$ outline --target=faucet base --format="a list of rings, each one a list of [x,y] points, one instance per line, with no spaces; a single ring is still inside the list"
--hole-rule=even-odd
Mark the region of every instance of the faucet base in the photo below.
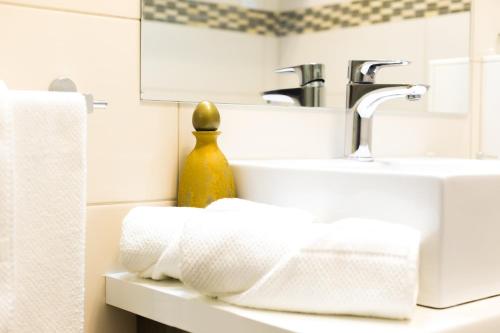
[[[349,159],[356,160],[362,162],[372,162],[375,160],[374,159],[371,153],[369,146],[365,145],[361,145],[356,151],[348,156]]]

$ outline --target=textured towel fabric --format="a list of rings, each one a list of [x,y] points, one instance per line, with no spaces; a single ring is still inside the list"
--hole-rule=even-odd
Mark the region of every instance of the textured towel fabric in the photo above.
[[[402,319],[409,318],[416,303],[418,275],[419,232],[409,227],[366,219],[348,219],[326,224],[313,223],[314,219],[310,214],[293,209],[281,208],[234,199],[224,199],[204,209],[189,210],[174,208],[156,208],[155,216],[163,215],[163,220],[152,218],[139,209],[134,209],[125,220],[122,238],[122,255],[124,266],[147,277],[160,278],[168,276],[177,278],[205,295],[218,297],[224,301],[241,306],[288,311],[327,314],[345,314]]]
[[[73,93],[29,92],[11,91],[7,93],[7,107],[2,110],[12,116],[13,164],[13,187],[5,190],[3,178],[1,192],[8,191],[12,197],[13,225],[15,232],[9,234],[12,243],[14,271],[11,282],[15,297],[9,331],[13,333],[51,332],[83,332],[84,252],[86,189],[86,105],[83,96]]]
[[[196,208],[176,207],[138,207],[131,210],[124,220],[122,227],[121,250],[121,262],[131,272],[139,273],[140,276],[159,280],[167,276],[179,279],[181,267],[180,257],[181,257],[179,245],[184,225],[189,220],[200,221],[195,217],[207,211],[228,212],[236,211],[240,213],[234,218],[237,223],[241,213],[246,212],[254,220],[261,220],[261,218],[284,219],[292,222],[296,221],[302,223],[312,222],[314,216],[304,211],[292,208],[283,208],[237,199],[221,199],[208,206],[205,210]]]
[[[411,228],[372,220],[347,219],[329,224],[313,224],[309,230],[307,243],[296,252],[285,257],[249,289],[242,293],[222,298],[225,302],[248,307],[325,314],[341,314],[400,319],[409,318],[415,306],[417,294],[419,234]],[[206,274],[210,274],[210,266]]]
[[[266,210],[262,213],[258,211],[244,212],[229,211],[227,212],[207,211],[186,222],[180,241],[181,257],[181,278],[183,282],[206,295],[217,296],[242,292],[251,287],[263,275],[270,270],[285,256],[299,247],[308,238],[304,237],[311,224],[311,220],[292,220],[296,215],[290,215],[291,222],[287,222],[286,218],[274,219],[280,213],[266,214]]]
[[[124,219],[122,226],[122,235],[120,245],[120,258],[122,263],[129,271],[138,273],[143,277],[151,278],[159,280],[167,276],[175,278],[180,278],[179,253],[178,245],[183,228],[184,223],[196,214],[203,210],[196,208],[178,207],[136,207],[131,210]]]
[[[205,208],[206,210],[213,211],[225,212],[229,211],[254,213],[258,216],[263,216],[275,222],[298,223],[308,223],[313,222],[317,219],[314,215],[304,210],[291,207],[283,207],[250,201],[237,198],[225,198],[213,202]]]

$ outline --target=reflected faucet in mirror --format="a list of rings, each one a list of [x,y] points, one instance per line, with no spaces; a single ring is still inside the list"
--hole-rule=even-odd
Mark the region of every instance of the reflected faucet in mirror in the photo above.
[[[410,101],[415,101],[420,99],[427,91],[430,86],[421,84],[414,85],[410,84],[375,84],[375,77],[378,70],[385,67],[399,65],[408,65],[409,61],[397,60],[383,60],[379,61],[367,60],[351,60],[349,63],[347,91],[346,114],[346,156],[361,161],[373,161],[373,157],[371,152],[372,138],[372,130],[373,116],[377,107],[386,101],[398,98],[405,97]]]
[[[300,87],[273,90],[267,91],[262,93],[262,98],[269,103],[275,103],[296,105],[308,107],[324,107],[324,93],[325,81],[323,73],[324,73],[324,64],[311,63],[297,66],[281,68],[276,70],[276,73],[297,73],[300,78]]]

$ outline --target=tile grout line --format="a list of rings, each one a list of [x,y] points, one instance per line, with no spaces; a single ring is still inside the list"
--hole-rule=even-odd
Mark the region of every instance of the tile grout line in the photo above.
[[[176,188],[176,202],[178,198],[178,192],[180,176],[181,172],[180,157],[180,139],[181,141],[180,134],[180,125],[181,119],[180,121],[181,115],[181,102],[177,102],[177,124],[176,128],[177,134],[177,167]]]
[[[56,12],[77,14],[91,16],[106,18],[119,19],[127,20],[140,21],[140,17],[135,18],[135,17],[122,16],[118,15],[104,14],[95,12],[91,12],[79,10],[75,10],[69,9],[38,5],[27,4],[17,3],[10,1],[0,0],[0,5],[12,6],[13,7],[27,8],[46,11],[52,11]]]
[[[166,199],[162,200],[155,199],[151,200],[147,200],[129,201],[121,201],[99,202],[88,202],[86,206],[89,207],[107,206],[116,205],[122,205],[143,204],[165,203],[166,203],[174,205],[176,204],[176,199]]]

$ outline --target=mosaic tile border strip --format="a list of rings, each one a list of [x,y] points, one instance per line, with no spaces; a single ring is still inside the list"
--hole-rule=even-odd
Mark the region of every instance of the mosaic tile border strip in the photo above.
[[[263,35],[278,35],[278,21],[276,12],[269,11],[250,9],[240,6],[216,3],[187,0],[143,0],[143,10],[142,15],[143,19],[207,28],[233,31]]]
[[[143,0],[143,19],[191,26],[233,31],[260,35],[281,36],[323,31],[338,28],[352,27],[443,15],[470,11],[471,0],[354,0],[349,2],[305,8],[277,13],[270,11],[250,9],[241,6],[189,0]]]
[[[282,12],[279,16],[279,35],[299,34],[303,33],[323,31],[338,28],[352,27],[377,24],[411,19],[437,16],[470,11],[470,0],[356,0],[346,3],[334,4]]]

